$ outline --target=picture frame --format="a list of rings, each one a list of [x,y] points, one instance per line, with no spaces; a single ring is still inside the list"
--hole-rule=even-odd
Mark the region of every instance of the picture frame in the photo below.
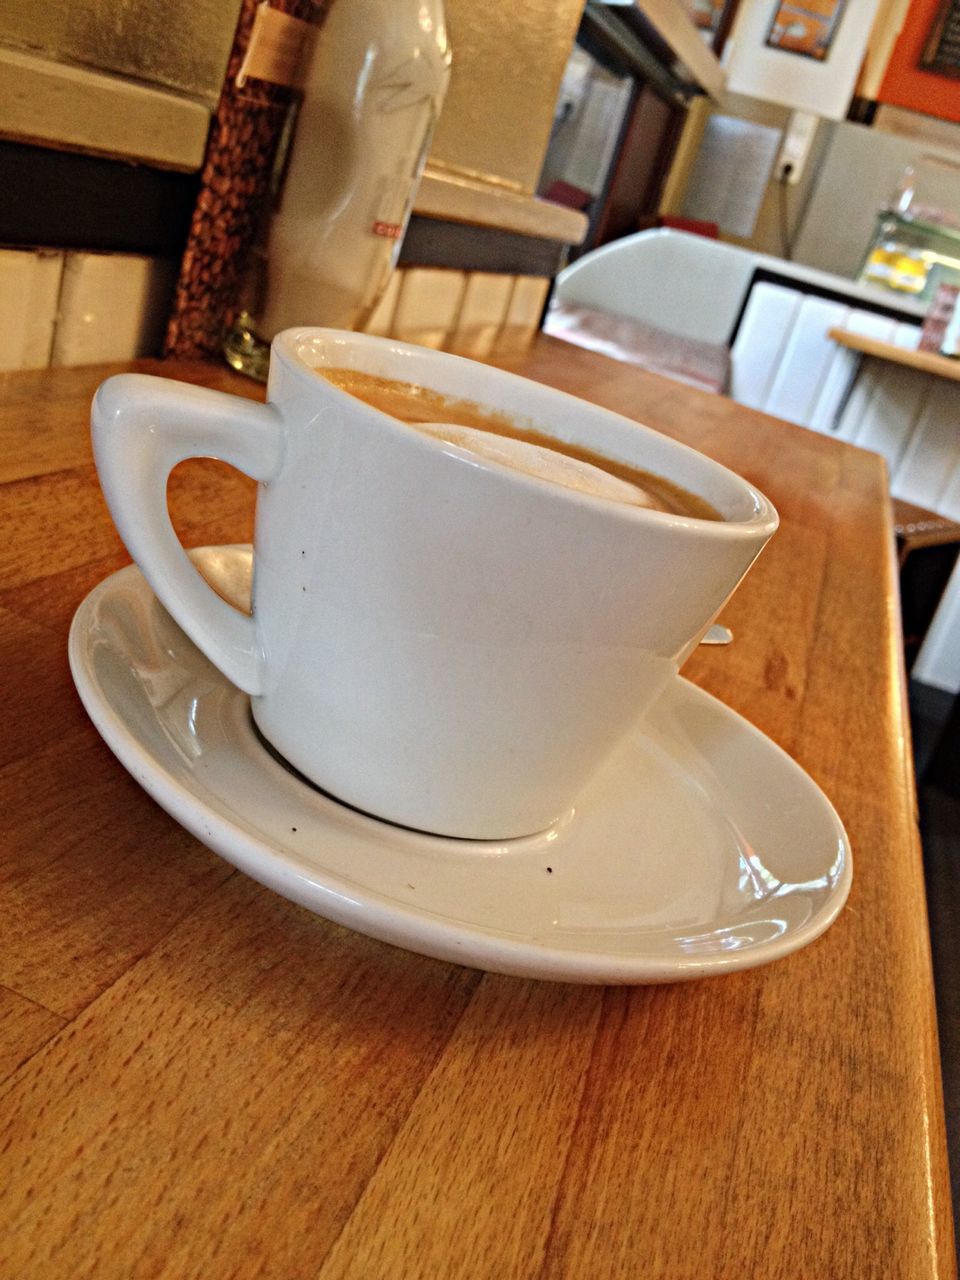
[[[920,69],[960,80],[960,3],[956,0],[942,0],[930,29],[918,62]]]
[[[846,0],[777,0],[765,43],[768,47],[821,62],[827,59],[846,6]]]

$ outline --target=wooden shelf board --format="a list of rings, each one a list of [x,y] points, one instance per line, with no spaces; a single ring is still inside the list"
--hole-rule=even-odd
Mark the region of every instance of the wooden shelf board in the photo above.
[[[839,344],[863,354],[952,380],[960,381],[960,360],[955,360],[935,353],[904,348],[857,333],[837,328],[831,328],[827,335]]]

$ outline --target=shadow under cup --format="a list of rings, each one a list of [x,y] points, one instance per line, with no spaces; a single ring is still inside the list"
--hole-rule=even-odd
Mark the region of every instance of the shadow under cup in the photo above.
[[[711,460],[646,427],[547,387],[471,361],[384,339],[316,329],[296,329],[275,338],[267,395],[282,421],[283,459],[278,473],[259,489],[254,563],[254,611],[264,667],[263,689],[251,701],[260,733],[295,768],[331,795],[389,822],[437,834],[489,841],[524,836],[545,829],[567,813],[588,779],[630,731],[677,671],[777,526],[773,506],[741,478]],[[441,397],[484,405],[545,436],[663,477],[716,507],[720,521],[652,511],[563,489],[411,428],[317,376],[324,369],[346,369],[428,388]]]

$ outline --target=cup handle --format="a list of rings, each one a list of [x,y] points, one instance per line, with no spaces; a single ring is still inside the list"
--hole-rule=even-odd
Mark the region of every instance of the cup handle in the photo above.
[[[283,451],[282,422],[276,408],[222,393],[145,374],[120,374],[105,381],[97,392],[92,405],[92,434],[95,460],[105,498],[120,536],[160,601],[190,638],[225,676],[244,691],[254,696],[263,690],[263,658],[254,621],[221,599],[196,571],[175,533],[167,509],[166,491],[168,474],[178,462],[197,456],[213,457],[233,465],[257,481],[270,481],[279,470]]]

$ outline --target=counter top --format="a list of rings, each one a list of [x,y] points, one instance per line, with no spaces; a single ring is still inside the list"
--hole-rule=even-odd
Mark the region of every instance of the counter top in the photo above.
[[[428,164],[421,179],[413,208],[417,215],[493,228],[575,245],[582,243],[588,231],[588,219],[584,214],[551,201],[525,194],[508,186],[500,186]]]
[[[837,923],[807,948],[763,968],[672,986],[609,988],[550,984],[495,976],[409,954],[323,921],[234,871],[157,807],[114,759],[79,706],[66,665],[66,629],[84,594],[127,560],[100,497],[88,443],[88,401],[109,367],[0,376],[0,642],[7,674],[0,774],[5,856],[0,883],[0,1273],[17,1278],[243,1277],[463,1280],[687,1280],[930,1279],[955,1276],[934,1002],[898,623],[893,532],[882,461],[872,454],[544,337],[502,364],[645,421],[740,470],[778,505],[782,527],[721,617],[736,636],[730,647],[697,651],[684,673],[742,713],[798,760],[833,801],[853,842],[854,886]],[[250,538],[253,485],[210,460],[181,465],[169,487],[173,522],[188,545]],[[141,361],[139,368],[250,395],[261,390],[221,367]]]

